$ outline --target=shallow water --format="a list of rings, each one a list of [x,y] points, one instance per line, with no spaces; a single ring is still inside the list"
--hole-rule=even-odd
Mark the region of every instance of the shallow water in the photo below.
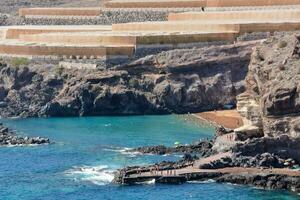
[[[181,155],[162,156],[131,154],[125,154],[124,149],[140,146],[161,144],[172,145],[178,141],[183,144],[192,142],[203,138],[212,137],[214,130],[210,127],[199,126],[199,124],[188,120],[183,116],[170,115],[168,116],[107,117],[67,118],[32,119],[0,120],[7,126],[17,130],[18,134],[32,136],[41,136],[50,138],[55,144],[44,146],[22,147],[0,147],[0,199],[68,199],[72,200],[83,199],[120,199],[124,200],[153,199],[157,200],[180,199],[216,199],[221,200],[230,199],[234,200],[247,199],[252,200],[300,199],[296,194],[282,191],[268,191],[241,186],[236,186],[228,184],[206,183],[194,182],[176,186],[170,185],[153,185],[155,184],[132,186],[117,186],[109,184],[113,177],[113,171],[127,165],[148,164],[165,160],[179,160]]]

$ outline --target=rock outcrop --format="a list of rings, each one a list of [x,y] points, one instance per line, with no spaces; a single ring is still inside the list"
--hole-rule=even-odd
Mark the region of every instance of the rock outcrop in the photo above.
[[[296,138],[300,136],[300,94],[300,55],[299,51],[300,47],[300,39],[298,34],[288,34],[270,38],[256,47],[252,55],[252,59],[249,68],[249,72],[246,79],[247,90],[246,94],[242,94],[237,98],[239,99],[246,96],[247,100],[253,103],[247,103],[244,109],[249,111],[244,117],[248,120],[249,124],[254,126],[266,136],[274,137],[285,134]]]
[[[75,116],[153,114],[181,113],[196,112],[217,109],[228,103],[235,102],[236,95],[244,91],[244,82],[252,50],[256,42],[243,42],[232,45],[213,46],[201,48],[172,50],[130,61],[128,63],[110,68],[86,69],[66,69],[50,64],[7,62],[2,61],[0,65],[0,116],[5,117],[19,116],[24,117],[49,116]]]
[[[48,138],[34,137],[33,138],[29,137],[22,137],[17,135],[12,131],[4,126],[0,123],[0,146],[5,146],[14,145],[18,146],[22,145],[34,145],[49,144],[50,142],[50,140]]]
[[[204,140],[202,141],[196,142],[195,144],[185,145],[179,145],[175,147],[167,147],[163,145],[153,146],[141,147],[130,150],[128,151],[135,152],[139,152],[145,154],[156,154],[161,155],[177,153],[192,154],[196,154],[202,156],[200,157],[208,156],[212,154],[213,154],[212,148],[213,142],[211,141]]]

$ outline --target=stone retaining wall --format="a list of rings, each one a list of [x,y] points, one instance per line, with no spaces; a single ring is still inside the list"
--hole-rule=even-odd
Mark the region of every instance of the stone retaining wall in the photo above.
[[[0,26],[2,26],[6,25],[6,22],[8,18],[8,16],[3,14],[0,14]]]
[[[99,16],[41,16],[35,15],[37,16],[30,16],[30,15],[18,19],[20,20],[15,22],[18,24],[39,25],[97,25],[95,24],[104,25],[110,25],[116,23],[138,22],[151,21],[166,21],[169,13],[172,12],[176,13],[180,12],[193,11],[201,11],[201,8],[169,8],[157,9],[153,8],[149,9],[109,9],[103,8]]]
[[[130,11],[132,10],[124,11],[116,11],[105,11],[97,17],[80,17],[76,16],[62,17],[49,17],[45,16],[41,17],[32,17],[28,18],[28,17],[22,19],[20,23],[31,25],[65,25],[69,24],[76,25],[109,25],[115,23],[137,22],[150,21],[166,21],[169,11]]]

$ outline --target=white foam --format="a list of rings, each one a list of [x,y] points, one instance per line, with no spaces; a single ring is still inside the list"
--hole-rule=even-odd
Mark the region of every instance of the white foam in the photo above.
[[[132,152],[133,148],[126,148],[128,147],[122,148],[117,147],[113,147],[111,148],[107,148],[103,150],[108,151],[117,152],[123,155],[128,155],[130,157],[135,157],[139,155],[143,155],[143,154],[137,151],[133,151]]]
[[[136,184],[143,185],[154,185],[155,183],[155,179],[153,179],[151,180],[138,183]]]
[[[188,183],[199,184],[209,183],[213,183],[217,181],[210,179],[209,179],[205,181],[188,181]]]
[[[110,147],[103,149],[106,151],[118,152],[122,153],[126,153],[134,148],[130,148],[124,147],[126,148],[114,147]]]
[[[44,145],[49,145],[49,143],[44,143],[46,144],[20,144],[13,145],[11,144],[1,146],[3,147],[11,148],[16,147],[34,147]]]
[[[72,177],[76,180],[88,182],[90,182],[97,185],[105,185],[111,183],[114,177],[114,170],[110,169],[109,169],[107,165],[100,165],[98,166],[88,166],[74,167],[71,169],[66,171],[65,174],[68,176]]]

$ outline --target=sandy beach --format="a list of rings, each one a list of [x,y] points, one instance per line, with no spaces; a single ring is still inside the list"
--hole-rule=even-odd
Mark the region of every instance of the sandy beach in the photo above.
[[[226,128],[234,129],[243,126],[243,123],[241,115],[235,110],[221,110],[217,111],[214,111],[198,113],[197,113],[193,115],[200,119],[206,120],[214,124],[221,125],[225,127]]]

